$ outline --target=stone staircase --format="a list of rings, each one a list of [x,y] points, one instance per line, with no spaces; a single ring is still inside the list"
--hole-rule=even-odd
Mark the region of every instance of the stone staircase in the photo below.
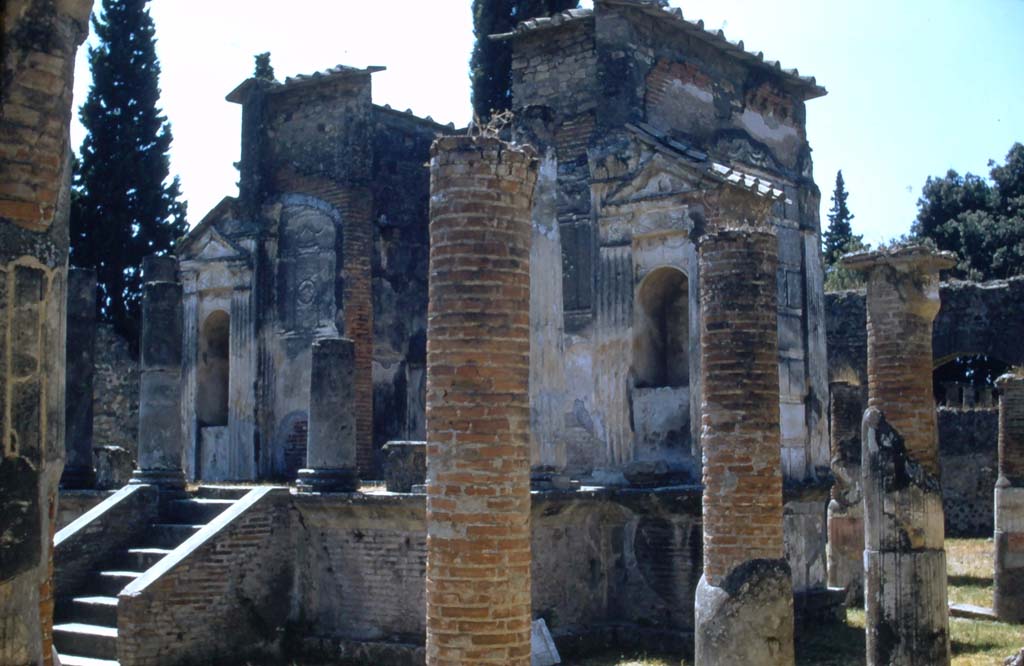
[[[59,596],[56,607],[53,640],[63,666],[117,666],[117,605],[120,592],[247,493],[247,488],[223,486],[203,486],[186,498],[171,501],[161,510],[158,521],[149,525],[137,541],[94,569],[89,582],[72,596]]]

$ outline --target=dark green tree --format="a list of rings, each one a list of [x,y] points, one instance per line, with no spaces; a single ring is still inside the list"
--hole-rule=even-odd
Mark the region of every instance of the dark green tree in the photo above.
[[[577,7],[579,0],[473,0],[474,33],[476,40],[470,64],[470,75],[472,86],[472,101],[475,115],[482,120],[488,119],[492,112],[504,111],[511,107],[511,44],[506,41],[492,41],[488,36],[512,31],[518,23],[533,18],[549,15]]]
[[[914,237],[931,239],[939,249],[951,251],[957,255],[958,263],[951,273],[955,277],[974,280],[1002,279],[1024,274],[1024,145],[1017,143],[1010,149],[1004,165],[989,161],[990,179],[968,173],[963,176],[950,169],[944,177],[928,177],[918,201],[918,216],[912,227]]]
[[[186,204],[180,201],[180,185],[177,177],[169,181],[169,149],[172,139],[170,124],[158,108],[160,67],[155,51],[154,25],[146,6],[148,0],[102,0],[101,12],[93,16],[92,25],[100,43],[87,51],[93,80],[86,101],[79,110],[80,118],[88,133],[82,144],[75,174],[71,224],[71,262],[77,266],[96,268],[98,284],[97,304],[100,316],[133,341],[137,339],[141,285],[141,262],[144,255],[170,252],[176,239],[187,231]]]
[[[844,253],[855,250],[862,246],[862,235],[853,235],[851,223],[855,216],[850,212],[847,202],[848,196],[841,169],[837,173],[834,191],[832,197],[832,205],[827,215],[829,225],[822,237],[823,247],[823,257],[827,267],[833,267]]]

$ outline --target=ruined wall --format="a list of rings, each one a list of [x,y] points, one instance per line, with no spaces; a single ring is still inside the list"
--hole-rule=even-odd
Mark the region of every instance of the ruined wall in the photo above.
[[[68,141],[75,53],[87,33],[91,0],[9,0],[0,4],[0,195],[0,507],[5,542],[0,550],[0,663],[19,665],[51,662],[53,598],[51,541],[57,509],[57,488],[64,461],[65,332],[70,168]]]
[[[679,163],[707,163],[709,153],[777,182],[787,196],[772,211],[779,242],[778,296],[780,400],[786,478],[808,480],[828,468],[827,392],[818,209],[805,130],[804,95],[815,96],[774,74],[723,55],[722,49],[679,28],[674,18],[659,8],[642,9],[621,3],[598,2],[593,10],[576,10],[519,31],[513,38],[513,93],[518,129],[543,157],[534,208],[531,394],[535,466],[551,466],[610,480],[635,461],[662,460],[681,473],[694,471],[699,399],[699,283],[687,209],[680,196],[698,186],[680,172]],[[673,268],[688,278],[690,364],[688,381],[650,387],[642,380],[644,312],[639,305],[644,279],[663,268]],[[682,420],[669,405],[690,403],[690,417]]]
[[[373,107],[373,154],[374,248],[372,258],[374,349],[373,371],[374,383],[374,449],[376,457],[385,442],[396,439],[419,440],[424,439],[427,278],[429,244],[428,227],[429,171],[426,167],[431,143],[436,136],[453,130],[389,108]]]
[[[1012,365],[1024,364],[1024,320],[1018,315],[1024,308],[1024,277],[980,283],[955,281],[942,283],[940,287],[941,308],[934,323],[932,338],[934,365],[938,366],[958,355],[988,355]],[[852,373],[866,382],[866,347],[864,291],[829,292],[826,296],[829,372],[832,379],[841,378],[844,373]]]
[[[138,423],[140,380],[138,358],[132,353],[129,343],[114,330],[111,324],[98,323],[96,331],[96,343],[93,397],[93,440],[95,446],[119,446],[129,451],[133,459],[137,456]]]
[[[947,537],[977,537],[990,535],[994,529],[993,492],[998,476],[997,444],[998,436],[998,408],[969,410],[940,407],[937,411],[940,463],[942,470],[943,502]]]
[[[534,495],[532,510],[532,567],[534,616],[544,617],[555,637],[608,640],[593,628],[618,623],[634,627],[632,641],[645,632],[685,644],[693,626],[693,596],[701,568],[699,490],[629,491]],[[292,620],[299,635],[355,641],[382,641],[423,645],[425,626],[424,578],[426,553],[424,499],[422,495],[352,498],[338,496],[294,497],[297,588]]]
[[[373,423],[372,366],[373,344],[371,260],[373,246],[371,177],[372,169],[372,126],[370,77],[367,71],[341,69],[317,76],[294,79],[267,94],[260,127],[260,200],[273,206],[275,197],[286,194],[303,195],[322,201],[338,213],[341,239],[333,291],[338,333],[355,341],[357,370],[357,442],[360,471],[367,472],[373,467],[372,434]],[[293,397],[308,394],[308,388],[298,388],[308,376],[311,327],[300,327],[299,334],[277,339],[276,333],[282,322],[269,312],[270,304],[264,309],[262,377],[269,395],[262,402],[267,408],[261,415],[262,436],[268,440],[270,450],[283,450],[302,409]],[[281,257],[282,246],[265,248],[269,273]],[[266,274],[258,288],[271,290],[281,298],[280,283],[270,286],[276,278]],[[273,468],[273,476],[289,476],[292,470]],[[308,293],[325,294],[318,285]]]

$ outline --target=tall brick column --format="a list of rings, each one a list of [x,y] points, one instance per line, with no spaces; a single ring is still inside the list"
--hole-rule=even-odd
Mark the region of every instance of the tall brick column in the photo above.
[[[869,396],[862,429],[862,463],[865,533],[865,579],[867,662],[870,666],[890,664],[932,666],[950,663],[943,514],[935,410],[932,385],[932,323],[939,309],[939,270],[955,265],[949,255],[936,253],[921,247],[907,247],[895,250],[863,253],[846,257],[844,264],[867,275],[867,327]]]
[[[310,402],[307,441],[307,468],[298,470],[297,489],[301,492],[352,492],[358,489],[356,433],[356,353],[353,341],[345,338],[325,338],[313,342],[310,382]]]
[[[9,0],[0,4],[0,201],[0,532],[0,665],[51,663],[52,594],[51,575],[52,539],[58,487],[65,456],[65,342],[70,156],[68,144],[74,64],[77,47],[87,35],[91,0]]]
[[[838,381],[830,383],[830,432],[831,466],[835,480],[832,487],[828,515],[827,571],[829,587],[847,588],[849,604],[859,603],[863,596],[863,562],[864,536],[861,473],[861,438],[860,427],[864,409],[861,386]]]
[[[792,579],[784,556],[780,427],[776,277],[778,258],[778,241],[768,217],[773,200],[727,185],[708,200],[705,233],[698,239],[701,313],[703,504],[704,571],[696,594],[696,663],[700,666],[720,665],[777,666],[794,664]]]
[[[529,294],[530,216],[536,169],[533,149],[510,145],[492,138],[448,137],[438,139],[432,147],[426,427],[427,435],[427,663],[431,665],[478,664],[530,664],[531,610],[529,375]]]
[[[66,461],[60,484],[66,488],[92,488],[95,483],[95,471],[93,463],[93,380],[95,353],[96,319],[96,272],[90,269],[70,268],[68,276],[66,355],[66,386],[74,388],[66,394],[65,421]]]
[[[151,483],[172,494],[184,488],[183,451],[184,440],[180,406],[183,335],[183,289],[176,277],[177,261],[173,256],[146,256],[143,265],[144,282],[142,306],[140,413],[138,452],[138,469],[134,472],[131,483]]]
[[[995,490],[995,527],[994,536],[995,548],[994,611],[999,619],[1012,622],[1024,622],[1024,373],[1018,372],[1001,376],[996,383],[1000,391],[999,414],[999,477]]]

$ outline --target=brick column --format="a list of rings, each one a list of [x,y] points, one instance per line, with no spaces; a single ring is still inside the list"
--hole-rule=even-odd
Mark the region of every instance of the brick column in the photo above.
[[[901,249],[857,254],[844,258],[844,264],[867,275],[867,328],[869,397],[862,428],[862,462],[865,532],[865,576],[867,663],[871,666],[890,664],[932,666],[950,663],[943,514],[935,409],[932,385],[932,323],[939,309],[939,271],[955,264],[948,254],[938,254],[921,247],[906,247]]]
[[[96,317],[96,272],[90,269],[70,268],[68,276],[66,355],[66,386],[73,388],[66,393],[65,412],[65,438],[66,460],[60,484],[66,488],[92,488],[95,484],[95,470],[93,464],[93,379],[95,355]]]
[[[131,483],[150,483],[161,487],[161,491],[177,492],[183,490],[185,483],[183,460],[184,430],[181,417],[183,322],[182,285],[176,281],[177,260],[173,257],[146,256],[143,263],[143,293],[142,308],[140,412],[138,454],[138,468],[133,475]]]
[[[23,0],[0,3],[0,132],[0,532],[0,664],[51,664],[52,580],[49,564],[59,481],[65,458],[65,364],[69,189],[71,175],[68,140],[76,49],[87,34],[91,0]]]
[[[705,233],[698,239],[701,317],[703,504],[704,571],[696,594],[695,662],[700,666],[722,665],[773,666],[794,664],[792,576],[784,556],[778,359],[777,286],[778,241],[768,217],[772,200],[732,186],[723,186],[708,202]]]
[[[1001,376],[996,383],[1001,392],[999,404],[999,477],[995,490],[995,568],[994,611],[1000,620],[1012,622],[1024,622],[1024,374],[1019,372]]]
[[[355,346],[352,340],[341,338],[326,338],[315,341],[312,346],[312,366],[310,380],[310,401],[307,443],[307,468],[298,470],[297,488],[301,492],[354,492],[358,489],[356,430],[356,357]]]
[[[536,175],[534,151],[489,138],[449,137],[437,139],[432,147],[427,372],[427,644],[427,664],[529,664],[531,615],[529,376],[529,272],[531,199]]]
[[[830,383],[830,432],[831,466],[835,480],[831,490],[831,498],[828,508],[827,574],[829,587],[847,588],[847,601],[852,604],[859,603],[863,596],[863,562],[864,536],[861,473],[861,449],[860,428],[864,408],[861,386],[839,381]]]

